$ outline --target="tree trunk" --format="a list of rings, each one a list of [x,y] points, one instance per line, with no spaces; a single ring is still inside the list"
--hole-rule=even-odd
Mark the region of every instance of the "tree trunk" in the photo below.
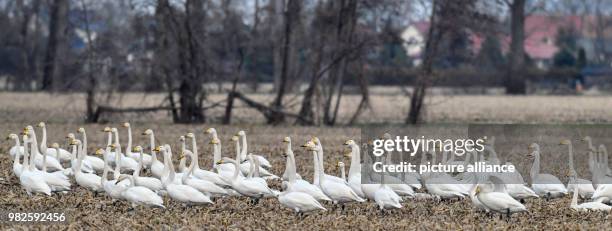
[[[437,17],[439,6],[439,0],[433,0],[432,5],[432,13],[430,19],[430,26],[425,47],[423,63],[421,67],[421,73],[417,76],[411,97],[408,117],[406,119],[406,123],[412,124],[416,124],[420,122],[422,111],[424,107],[424,101],[426,96],[427,88],[431,85],[432,79],[434,59],[437,53],[439,43],[442,37],[442,32]]]
[[[67,32],[68,20],[69,0],[55,0],[51,5],[49,28],[49,35],[47,45],[47,51],[45,56],[42,86],[42,90],[54,90],[57,88],[56,83],[56,78],[62,74],[62,63],[63,65],[66,49],[65,42],[66,40],[65,35]]]
[[[511,13],[511,33],[510,56],[507,74],[505,79],[506,93],[511,94],[526,94],[526,88],[523,74],[525,54],[524,47],[524,43],[525,33],[524,29],[525,13],[525,6],[526,0],[515,0],[509,5]]]
[[[323,45],[319,43],[319,47],[314,55],[314,66],[312,72],[312,76],[309,84],[307,89],[304,94],[298,120],[294,123],[302,125],[314,125],[315,123],[313,110],[312,105],[313,96],[315,95],[316,89],[319,83],[320,77],[319,71],[320,72],[323,57]],[[324,42],[321,38],[320,43]]]
[[[272,108],[277,111],[282,111],[283,107],[282,102],[285,94],[288,77],[290,61],[289,59],[290,55],[292,35],[292,28],[297,20],[299,16],[301,8],[301,0],[288,0],[287,10],[285,11],[284,18],[284,37],[282,51],[282,63],[280,81],[278,86],[277,93],[275,99],[272,104]],[[285,118],[284,114],[275,112],[272,112],[268,118],[268,124],[278,124],[284,122]]]

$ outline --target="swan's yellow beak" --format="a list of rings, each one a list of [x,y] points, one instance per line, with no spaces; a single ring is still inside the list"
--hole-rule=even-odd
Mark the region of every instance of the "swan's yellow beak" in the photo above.
[[[102,149],[97,149],[95,153],[97,155],[102,155],[104,152],[104,150]]]
[[[223,164],[224,162],[222,158],[221,160],[217,161],[216,164]]]
[[[205,132],[205,133],[210,134],[213,132],[213,128],[208,128]]]
[[[213,138],[210,142],[210,144],[219,144],[219,140],[214,138],[214,140]]]
[[[158,146],[154,148],[153,151],[158,152],[162,149],[162,146]]]
[[[69,145],[73,145],[72,146],[77,144],[76,140],[74,139],[72,139],[69,144]]]
[[[350,140],[348,140],[344,142],[344,145],[349,145],[350,144]]]
[[[475,190],[475,194],[479,194],[481,191],[480,186],[477,186]]]
[[[106,127],[101,131],[104,132],[111,132],[111,128],[110,127]]]
[[[179,156],[179,160],[181,160],[186,157],[184,152],[181,152]]]
[[[232,136],[231,140],[234,141],[238,141],[238,137],[239,136],[235,135],[233,136]]]
[[[288,156],[287,153],[283,152],[281,155],[284,157],[287,157]]]
[[[289,143],[290,142],[290,138],[289,137],[285,137],[282,142],[285,143]]]
[[[38,123],[36,126],[39,127],[44,127],[45,125],[45,123],[43,122]]]
[[[130,127],[130,124],[126,122],[122,124],[122,127],[126,127],[124,128]]]

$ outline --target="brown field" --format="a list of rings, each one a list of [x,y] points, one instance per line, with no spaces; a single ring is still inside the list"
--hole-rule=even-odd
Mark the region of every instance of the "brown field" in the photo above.
[[[514,215],[510,222],[473,212],[469,200],[454,202],[406,201],[403,208],[385,216],[380,215],[371,202],[349,205],[345,214],[335,211],[319,212],[300,219],[273,199],[262,200],[258,206],[249,206],[246,198],[226,198],[218,200],[214,205],[197,207],[185,207],[166,198],[167,210],[141,208],[128,212],[129,204],[125,202],[112,203],[110,199],[101,194],[97,197],[82,188],[76,187],[68,195],[40,196],[28,197],[19,185],[19,181],[12,174],[10,157],[5,154],[13,143],[3,142],[0,149],[0,211],[66,211],[71,221],[70,225],[36,226],[16,226],[6,223],[0,223],[0,229],[115,229],[142,230],[159,229],[264,230],[325,230],[340,229],[381,230],[404,229],[415,230],[452,229],[473,230],[509,229],[542,230],[571,230],[584,229],[595,230],[610,229],[612,215],[605,213],[578,213],[569,209],[570,197],[553,200],[534,199],[527,202],[528,213]],[[342,155],[344,148],[341,144],[347,139],[359,140],[360,132],[359,128],[343,127],[307,127],[285,126],[275,127],[256,125],[262,121],[262,117],[250,109],[240,108],[236,113],[237,125],[227,126],[215,125],[172,125],[164,113],[110,117],[111,124],[82,125],[82,95],[59,95],[0,93],[0,134],[5,135],[11,132],[18,132],[27,124],[33,124],[39,121],[48,121],[49,142],[59,142],[65,148],[64,136],[83,125],[88,131],[90,153],[103,144],[104,137],[100,131],[104,126],[118,126],[119,122],[130,120],[136,135],[147,128],[154,128],[158,142],[170,143],[176,148],[177,136],[191,131],[196,133],[203,166],[211,166],[210,147],[202,131],[212,126],[220,130],[224,156],[233,156],[234,151],[230,144],[229,137],[240,129],[246,130],[249,138],[249,150],[267,156],[274,166],[272,173],[281,174],[284,169],[284,158],[280,155],[283,149],[281,142],[283,136],[292,136],[298,172],[308,180],[312,179],[312,157],[297,146],[313,135],[320,137],[325,148],[326,172],[332,174],[339,174],[334,164],[338,161],[351,162]],[[478,122],[501,123],[609,123],[612,118],[612,99],[601,96],[530,96],[520,97],[498,96],[434,96],[427,112],[427,121],[438,123],[461,123]],[[374,96],[373,113],[365,113],[362,122],[402,121],[407,109],[405,97],[393,96]],[[163,97],[159,95],[126,95],[123,106],[138,105],[156,105]],[[564,159],[543,170],[560,176],[568,154],[557,153],[542,161],[555,162],[556,157]],[[340,114],[344,121],[351,115],[353,109],[344,105],[358,102],[359,96],[346,96]],[[585,159],[582,155],[577,160],[577,168],[585,179]],[[148,144],[140,135],[136,136],[135,144]],[[211,111],[211,116],[218,116],[223,112],[221,108]],[[121,130],[121,141],[126,142],[125,131]],[[261,100],[270,98],[263,95],[252,95]],[[224,99],[213,94],[212,101]],[[280,182],[271,182],[278,189]]]

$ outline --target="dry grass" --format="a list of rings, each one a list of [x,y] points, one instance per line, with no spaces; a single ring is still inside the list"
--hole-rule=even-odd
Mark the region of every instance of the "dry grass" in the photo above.
[[[96,197],[90,192],[75,186],[73,191],[66,195],[42,196],[28,197],[20,187],[18,180],[11,173],[11,163],[8,155],[0,155],[0,177],[4,179],[0,183],[0,208],[7,211],[22,210],[32,211],[59,210],[68,212],[71,222],[68,226],[57,225],[51,226],[12,226],[8,224],[0,224],[0,229],[14,228],[19,229],[33,228],[48,229],[64,228],[75,229],[176,229],[180,228],[221,230],[232,229],[285,230],[363,229],[372,230],[407,229],[540,229],[547,230],[604,229],[610,227],[610,215],[602,213],[579,213],[569,210],[569,197],[548,202],[541,200],[531,200],[527,203],[530,213],[514,215],[511,222],[488,217],[482,214],[472,212],[469,200],[454,202],[444,202],[440,204],[429,201],[408,201],[404,203],[404,208],[385,216],[380,216],[372,203],[354,204],[348,206],[345,215],[335,211],[314,214],[300,220],[290,210],[281,207],[275,199],[265,199],[257,206],[249,206],[246,198],[228,198],[217,201],[215,205],[190,208],[166,199],[167,209],[140,209],[130,212],[128,203],[122,202],[113,205],[111,200],[102,194]],[[352,128],[317,128],[252,126],[243,128],[250,134],[249,149],[267,156],[274,166],[273,172],[280,175],[284,169],[284,159],[280,154],[282,150],[281,138],[286,135],[291,135],[295,143],[299,144],[315,134],[321,138],[326,148],[326,170],[332,174],[337,174],[334,164],[340,160],[347,162],[341,155],[343,148],[341,144],[345,139],[359,137],[359,130]],[[137,133],[149,127],[153,128],[157,133],[158,140],[175,144],[177,136],[189,131],[197,131],[200,148],[203,153],[202,166],[211,166],[210,148],[204,141],[208,140],[203,134],[204,126],[167,125],[134,123],[133,126]],[[64,135],[75,130],[78,125],[50,123],[48,127],[51,142],[61,142]],[[295,146],[299,172],[310,181],[312,175],[311,156]],[[99,131],[104,125],[86,125],[90,140],[90,152],[103,143],[104,137]],[[220,126],[221,138],[224,145],[223,155],[234,153],[229,144],[229,135],[236,132],[237,128]],[[19,130],[24,124],[4,124],[2,133]],[[6,153],[11,144],[5,143],[0,146],[0,153]],[[137,135],[136,144],[144,144],[148,141]],[[274,186],[279,187],[277,181]]]
[[[612,123],[612,101],[609,96],[515,96],[493,95],[460,95],[452,96],[436,95],[427,99],[427,105],[424,117],[426,121],[434,123],[468,123],[473,122],[486,123]],[[32,121],[44,120],[54,122],[83,122],[84,110],[84,96],[79,94],[13,93],[0,93],[0,118],[7,122],[26,123]],[[372,95],[372,110],[364,113],[360,119],[360,123],[399,123],[403,122],[408,111],[408,97],[400,95]],[[125,94],[110,101],[111,105],[119,107],[158,106],[165,96],[161,94],[138,94]],[[238,103],[234,113],[233,121],[238,124],[259,124],[264,122],[263,116],[255,110]],[[115,115],[104,119],[111,121],[126,120],[148,122],[154,121],[163,122],[170,122],[170,116],[165,112],[157,113]],[[347,95],[343,97],[339,113],[339,123],[346,123],[353,113],[361,97],[357,95]],[[290,111],[298,112],[300,104],[300,98],[289,95],[285,101]],[[212,122],[218,121],[224,112],[224,108],[219,107],[206,112]],[[272,101],[272,96],[264,94],[252,94],[248,96],[260,102],[268,102]],[[212,94],[209,98],[212,103],[225,100],[225,95]]]
[[[67,195],[28,197],[20,187],[18,180],[12,175],[10,157],[5,154],[13,143],[5,142],[0,146],[0,211],[26,210],[30,211],[59,210],[67,211],[71,220],[70,226],[15,226],[0,222],[0,229],[137,229],[141,230],[158,229],[209,229],[213,230],[242,229],[276,230],[281,229],[299,230],[360,229],[370,230],[409,229],[429,230],[434,229],[470,229],[488,230],[492,229],[565,230],[587,229],[598,230],[610,228],[610,215],[601,213],[579,213],[569,210],[569,197],[548,202],[541,200],[531,200],[526,203],[530,213],[517,215],[509,222],[472,212],[469,200],[439,204],[428,201],[406,201],[403,209],[386,216],[380,216],[371,203],[348,205],[346,215],[335,211],[313,214],[301,220],[284,208],[274,199],[262,200],[259,206],[249,206],[245,198],[232,198],[222,199],[212,206],[186,208],[170,200],[165,201],[169,209],[139,209],[130,213],[126,202],[113,203],[104,194],[97,197],[77,186]],[[611,121],[612,102],[608,97],[582,96],[568,96],[562,97],[540,96],[511,97],[506,96],[435,96],[428,100],[427,121],[449,123],[477,122],[560,123],[594,123]],[[78,126],[83,126],[87,129],[90,140],[90,153],[102,144],[104,137],[99,131],[104,125],[82,125],[83,95],[61,95],[0,93],[0,135],[20,131],[23,126],[43,120],[48,122],[50,142],[62,142],[66,133],[75,131]],[[224,144],[224,155],[233,155],[234,151],[230,146],[229,135],[235,133],[240,127],[250,134],[249,149],[267,156],[274,166],[273,172],[280,175],[284,169],[284,160],[280,154],[283,148],[280,142],[283,136],[290,135],[298,145],[314,134],[321,138],[326,148],[326,171],[336,175],[335,163],[340,160],[349,163],[341,154],[343,150],[341,143],[347,139],[359,139],[360,129],[347,127],[333,128],[305,127],[274,127],[255,125],[263,121],[259,113],[247,108],[238,108],[235,114],[236,126],[217,126]],[[206,127],[215,125],[172,125],[164,113],[141,115],[128,115],[106,118],[111,121],[119,122],[127,120],[132,121],[136,134],[147,128],[155,129],[157,140],[172,143],[176,148],[177,136],[195,130],[203,157],[202,166],[211,166],[210,149],[202,132]],[[407,111],[406,96],[373,96],[373,113],[365,113],[362,122],[401,122]],[[113,103],[118,106],[158,105],[163,95],[124,95],[123,104]],[[294,146],[299,172],[309,180],[313,177],[311,156]],[[345,96],[340,111],[342,122],[351,116],[354,109],[348,105],[358,102],[359,96]],[[557,164],[548,172],[555,174],[563,172],[561,161],[553,161],[557,158],[567,158],[558,153],[545,158]],[[261,101],[271,100],[267,95],[250,95]],[[137,136],[135,144],[149,144],[143,137]],[[209,112],[212,117],[220,116],[222,112],[221,108]],[[212,101],[222,100],[224,96],[212,95]],[[583,162],[577,164],[581,174],[585,171]],[[279,182],[272,184],[278,188]]]

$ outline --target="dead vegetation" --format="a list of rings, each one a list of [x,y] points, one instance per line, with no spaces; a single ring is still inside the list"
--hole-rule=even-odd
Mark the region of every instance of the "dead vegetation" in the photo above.
[[[159,229],[198,229],[221,230],[233,229],[284,230],[364,229],[371,230],[410,229],[530,229],[534,228],[548,230],[604,229],[611,226],[610,215],[606,213],[577,213],[569,209],[570,197],[547,202],[543,200],[530,200],[526,203],[530,213],[514,215],[511,222],[472,212],[469,200],[455,202],[409,201],[403,203],[404,208],[382,217],[372,203],[356,204],[349,205],[345,214],[335,211],[312,214],[301,220],[289,210],[281,207],[275,199],[262,200],[258,206],[247,205],[248,200],[243,198],[228,198],[219,200],[213,206],[187,207],[165,198],[168,209],[139,209],[129,212],[129,204],[125,202],[114,203],[102,194],[96,197],[90,192],[78,187],[68,194],[49,197],[28,197],[20,187],[18,180],[12,175],[10,157],[5,154],[12,143],[4,142],[0,147],[0,195],[0,208],[5,211],[65,211],[69,213],[70,224],[66,226],[15,226],[5,223],[0,223],[0,229],[14,228],[21,229],[35,228],[46,229],[66,228],[71,229],[136,229],[140,230]],[[312,135],[320,136],[325,148],[326,170],[331,174],[339,174],[334,165],[338,161],[351,162],[342,155],[343,150],[342,142],[347,139],[356,139],[360,136],[359,129],[353,128],[242,126],[249,134],[249,149],[267,156],[272,163],[274,173],[281,174],[284,169],[284,159],[280,154],[282,150],[281,140],[283,136],[289,135],[293,137],[296,144],[303,142]],[[132,123],[136,133],[147,128],[155,129],[158,142],[169,142],[176,146],[178,136],[189,131],[195,131],[199,142],[199,149],[202,153],[202,166],[211,166],[210,146],[205,143],[208,139],[202,132],[207,126],[170,125],[151,123]],[[65,123],[48,123],[50,142],[62,142],[65,134],[76,129],[80,125]],[[299,148],[294,146],[299,173],[308,179],[312,179],[312,157]],[[225,156],[234,153],[229,141],[230,136],[239,130],[237,126],[216,126],[220,133]],[[104,136],[100,131],[105,125],[86,125],[90,140],[90,153],[104,142]],[[1,132],[18,131],[25,124],[3,123]],[[136,136],[136,144],[148,144],[144,137]],[[548,170],[553,174],[562,173],[561,169]],[[271,184],[278,189],[279,182]],[[332,209],[331,205],[325,207]]]

